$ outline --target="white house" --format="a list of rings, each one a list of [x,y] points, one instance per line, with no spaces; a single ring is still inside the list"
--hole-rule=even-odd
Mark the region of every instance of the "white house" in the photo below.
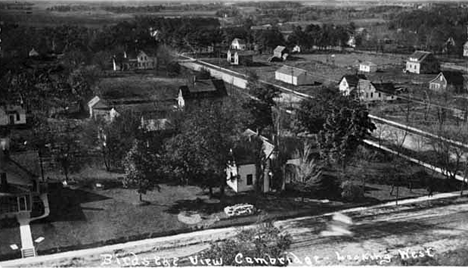
[[[234,50],[228,50],[227,55],[227,61],[232,65],[239,65],[248,66],[252,64],[253,62],[253,56],[255,52],[254,51]]]
[[[306,70],[297,68],[296,67],[286,66],[282,66],[280,69],[276,70],[275,75],[275,79],[286,83],[298,86],[298,85],[302,85],[313,84],[314,82],[313,78],[308,74]]]
[[[341,78],[339,84],[339,90],[342,94],[346,96],[351,94],[351,92],[357,88],[358,83],[360,79],[365,79],[367,78],[363,75],[359,74],[356,74],[352,75],[346,75]]]
[[[157,59],[156,55],[147,52],[141,51],[137,54],[138,69],[152,69],[156,68],[157,64]]]
[[[301,49],[299,45],[295,45],[292,50],[292,53],[301,53]]]
[[[362,72],[376,72],[377,70],[377,65],[371,62],[367,61],[363,62],[362,61],[359,65],[359,71]]]
[[[395,89],[392,83],[382,83],[378,84],[364,79],[360,79],[357,86],[356,91],[356,95],[360,100],[365,102],[382,101],[388,101],[395,100],[396,96]]]
[[[431,52],[423,51],[417,51],[410,55],[406,63],[406,72],[419,74],[430,73],[436,73],[440,71],[440,64]]]
[[[241,192],[254,190],[257,181],[255,160],[253,158],[252,154],[244,152],[235,152],[232,161],[229,162],[226,169],[227,185],[232,188],[236,192]],[[264,148],[263,148],[265,156],[268,160],[267,160],[262,188],[262,192],[269,192],[271,185],[271,173],[269,169],[269,161],[275,157],[274,152],[275,146],[266,138],[262,136],[258,136],[262,139]],[[248,138],[257,135],[257,133],[249,129],[248,129],[242,134]]]
[[[245,40],[237,38],[234,38],[231,44],[231,49],[238,50],[246,50],[247,46]]]
[[[0,126],[13,125],[19,125],[26,124],[26,110],[22,107],[19,105],[2,105],[4,106],[0,106]]]
[[[463,55],[464,57],[468,57],[468,41],[464,44],[463,49]]]

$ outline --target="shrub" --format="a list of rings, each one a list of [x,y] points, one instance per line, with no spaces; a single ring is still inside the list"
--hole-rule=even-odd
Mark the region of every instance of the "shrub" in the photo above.
[[[348,201],[358,201],[364,198],[364,191],[362,187],[358,185],[357,185],[353,182],[354,181],[348,180],[344,182],[343,181],[341,188],[342,188],[342,192],[341,194],[342,198]]]

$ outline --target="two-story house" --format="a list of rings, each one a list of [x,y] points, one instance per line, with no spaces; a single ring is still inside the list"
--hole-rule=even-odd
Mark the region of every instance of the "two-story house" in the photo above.
[[[466,91],[465,88],[465,83],[464,78],[462,73],[454,71],[441,71],[435,78],[429,82],[429,88],[432,90],[443,92],[447,90],[450,90],[456,93],[463,93]]]
[[[406,72],[420,74],[425,74],[436,73],[440,71],[440,65],[438,61],[431,52],[423,51],[417,51],[410,55],[406,63]]]
[[[231,44],[230,48],[234,50],[246,50],[247,48],[247,44],[245,40],[238,38],[234,38]]]
[[[112,57],[113,69],[115,71],[124,71],[140,69],[153,69],[157,67],[158,61],[156,53],[151,53],[148,51],[143,51],[141,50],[136,53],[134,52],[124,52],[120,54],[117,54]]]
[[[340,93],[346,96],[354,96],[362,101],[366,102],[381,101],[387,101],[396,100],[396,91],[394,85],[391,83],[373,83],[369,80],[367,80],[365,76],[361,75],[345,75],[340,81],[339,85],[339,89]]]

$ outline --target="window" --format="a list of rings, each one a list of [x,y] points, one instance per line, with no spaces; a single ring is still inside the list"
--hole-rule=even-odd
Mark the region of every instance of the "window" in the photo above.
[[[380,99],[381,97],[381,93],[379,91],[378,96]]]
[[[373,93],[370,93],[370,98],[373,98]]]
[[[248,174],[246,177],[246,183],[248,186],[253,185],[253,176],[252,174]]]
[[[19,121],[20,121],[20,114],[18,113],[16,113],[16,120]]]

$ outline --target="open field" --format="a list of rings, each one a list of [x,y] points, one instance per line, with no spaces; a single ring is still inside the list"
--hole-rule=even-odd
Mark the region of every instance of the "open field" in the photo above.
[[[177,96],[179,87],[186,84],[187,80],[183,78],[170,78],[157,76],[152,74],[116,73],[120,76],[102,78],[98,84],[98,94],[114,99],[129,99],[133,98],[151,100],[160,100],[175,99]]]

